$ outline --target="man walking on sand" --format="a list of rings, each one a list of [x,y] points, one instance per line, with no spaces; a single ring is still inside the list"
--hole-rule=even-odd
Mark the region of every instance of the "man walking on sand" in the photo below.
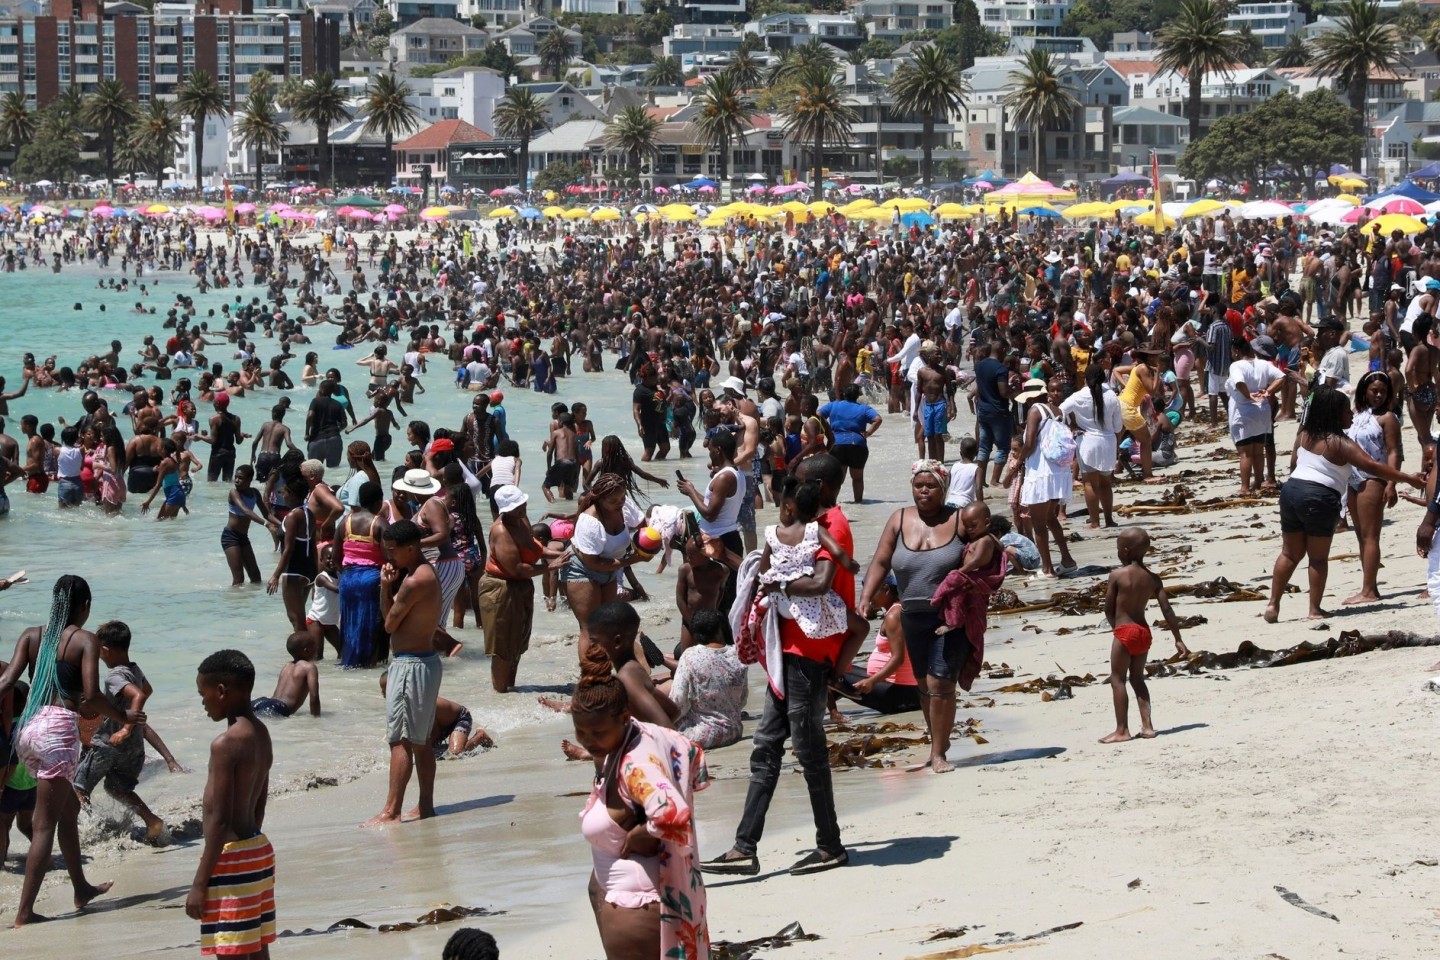
[[[386,631],[390,634],[391,660],[387,673],[386,707],[388,740],[390,751],[388,796],[382,812],[361,826],[375,826],[434,816],[433,791],[436,758],[429,746],[443,669],[432,640],[441,614],[440,580],[421,552],[419,528],[410,520],[400,520],[387,526],[383,534],[388,560],[381,572],[380,605]],[[420,790],[417,807],[402,817],[401,809],[412,770],[416,773]]]

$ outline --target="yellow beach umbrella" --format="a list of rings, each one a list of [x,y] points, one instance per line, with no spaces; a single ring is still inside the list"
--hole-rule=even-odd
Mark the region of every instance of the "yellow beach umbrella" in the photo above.
[[[1334,199],[1344,201],[1359,207],[1363,201],[1359,196],[1351,193],[1343,193],[1336,196]]]
[[[875,208],[877,205],[874,200],[867,198],[862,198],[850,202],[840,208],[841,214],[848,217],[857,212],[867,209]]]
[[[1401,214],[1387,214],[1365,223],[1362,229],[1369,234],[1377,225],[1382,236],[1387,236],[1393,231],[1398,229],[1407,235],[1413,235],[1424,231],[1427,227],[1423,222],[1412,216]]]
[[[1081,219],[1095,217],[1107,217],[1112,213],[1109,204],[1094,201],[1070,205],[1060,212],[1066,219]]]
[[[851,216],[850,219],[854,219],[863,221],[886,222],[892,221],[894,216],[895,210],[892,208],[886,208],[881,206],[862,210]]]
[[[545,190],[542,195],[544,200],[549,201],[554,201],[559,196],[554,190]]]
[[[687,207],[676,209],[666,208],[661,211],[661,216],[668,222],[681,222],[692,221],[698,219],[696,212],[692,209]]]
[[[547,207],[542,210],[542,214],[546,217],[563,217],[566,212],[565,208],[553,205]]]
[[[807,205],[797,200],[792,200],[780,205],[777,209],[794,215],[798,217],[809,212]]]
[[[1343,190],[1365,190],[1368,186],[1367,181],[1358,177],[1342,175],[1333,175],[1328,178],[1328,182],[1337,187]]]
[[[148,214],[159,215],[167,214],[172,212],[172,208],[165,204],[156,203],[146,207],[144,213]]]
[[[500,219],[513,218],[518,216],[518,212],[512,207],[504,206],[491,211],[487,216],[492,219]]]
[[[1209,215],[1226,209],[1226,204],[1209,198],[1205,198],[1189,204],[1183,212],[1183,216],[1187,218]]]
[[[695,209],[692,205],[683,203],[672,203],[659,208],[659,212],[664,215],[690,213],[691,214],[695,213]]]
[[[727,224],[728,220],[726,216],[713,213],[700,222],[702,227],[711,228],[718,228],[723,227]]]
[[[583,208],[574,208],[563,211],[562,218],[569,220],[575,220],[586,219],[590,216],[589,211]]]
[[[953,202],[942,204],[934,210],[935,216],[941,219],[963,219],[974,215],[974,210],[964,205]]]
[[[1151,211],[1137,215],[1134,219],[1135,225],[1150,227],[1157,229],[1166,229],[1176,226],[1176,221],[1172,218],[1168,217],[1161,211]]]
[[[617,220],[621,219],[622,215],[620,211],[612,207],[602,207],[593,212],[589,217],[596,222],[604,222]]]
[[[420,216],[426,219],[441,219],[449,216],[450,211],[442,206],[433,206],[425,208],[421,211]]]
[[[826,201],[816,201],[808,205],[808,211],[812,214],[818,217],[828,216],[838,208],[834,205]]]

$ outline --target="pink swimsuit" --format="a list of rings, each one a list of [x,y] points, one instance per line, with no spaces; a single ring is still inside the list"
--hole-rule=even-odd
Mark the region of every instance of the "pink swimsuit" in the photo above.
[[[622,860],[619,855],[628,832],[615,821],[603,799],[603,784],[594,791],[581,817],[582,834],[592,847],[594,875],[604,892],[606,902],[624,908],[641,908],[648,904],[661,901],[658,890],[659,872],[658,858],[633,856]]]

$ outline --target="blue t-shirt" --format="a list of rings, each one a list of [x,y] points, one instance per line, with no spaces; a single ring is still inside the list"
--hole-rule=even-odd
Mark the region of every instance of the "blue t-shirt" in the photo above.
[[[874,408],[866,404],[841,400],[827,403],[819,409],[819,414],[828,421],[834,434],[835,445],[846,445],[865,444],[864,429],[880,417]]]
[[[992,357],[987,357],[975,365],[975,379],[977,391],[977,414],[981,416],[1000,416],[1008,413],[1010,404],[999,392],[998,381],[1002,378],[1008,378],[1008,371],[1004,363]]]

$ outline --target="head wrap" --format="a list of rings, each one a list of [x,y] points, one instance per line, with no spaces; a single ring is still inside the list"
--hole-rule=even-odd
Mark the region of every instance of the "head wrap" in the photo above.
[[[922,473],[931,473],[943,483],[948,483],[949,477],[949,471],[943,461],[932,459],[921,459],[913,462],[911,469],[912,477]]]

